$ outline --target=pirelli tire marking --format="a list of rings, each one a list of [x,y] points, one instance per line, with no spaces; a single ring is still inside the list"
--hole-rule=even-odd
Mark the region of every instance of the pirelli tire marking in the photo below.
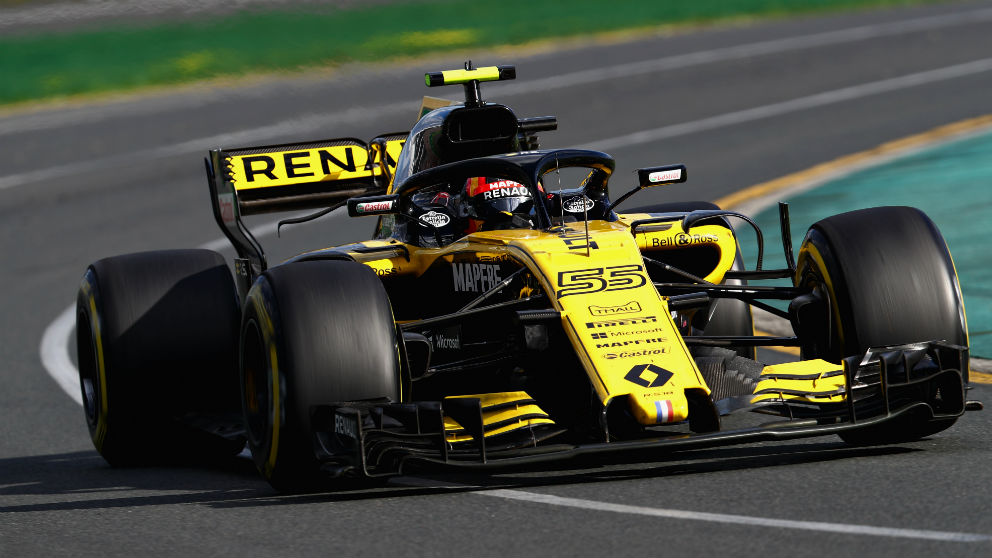
[[[585,324],[587,329],[606,329],[633,325],[657,323],[658,319],[657,316],[648,316],[646,317],[641,317],[621,318],[612,320],[596,321],[588,322]]]

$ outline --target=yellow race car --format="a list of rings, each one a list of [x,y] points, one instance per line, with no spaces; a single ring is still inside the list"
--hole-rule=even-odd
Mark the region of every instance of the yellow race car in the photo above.
[[[787,206],[779,205],[787,269],[763,270],[763,236],[750,217],[703,203],[668,203],[621,212],[619,205],[641,189],[685,182],[688,170],[680,164],[639,169],[634,188],[614,198],[609,187],[615,160],[603,152],[573,149],[539,150],[536,134],[557,128],[555,117],[519,118],[506,106],[481,100],[480,82],[515,78],[513,66],[474,68],[426,74],[427,86],[461,84],[465,102],[426,109],[410,133],[380,135],[369,142],[347,139],[210,151],[206,169],[216,220],[237,251],[233,278],[222,256],[205,250],[177,250],[116,256],[92,263],[84,275],[78,298],[78,361],[85,411],[95,446],[112,465],[237,453],[246,441],[260,473],[278,490],[310,490],[337,476],[392,476],[413,465],[493,467],[566,458],[581,454],[706,447],[837,433],[852,444],[915,440],[944,429],[979,402],[966,401],[968,337],[960,290],[951,258],[938,229],[919,209],[887,206],[836,215],[814,224],[794,257]],[[246,215],[292,209],[320,210],[285,223],[304,223],[345,205],[350,216],[376,218],[375,232],[369,241],[308,251],[272,267],[242,219]],[[755,336],[752,306],[791,320],[795,337]],[[802,360],[766,366],[754,359],[757,346],[799,346]],[[739,253],[734,224],[758,235],[757,263],[748,271]],[[792,278],[791,286],[761,285],[762,280]]]

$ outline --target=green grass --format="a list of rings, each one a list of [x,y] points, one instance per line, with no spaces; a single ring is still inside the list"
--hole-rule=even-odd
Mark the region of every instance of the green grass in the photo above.
[[[177,84],[213,78],[272,72],[289,72],[350,62],[380,61],[437,52],[457,52],[501,45],[519,45],[541,40],[587,36],[597,33],[652,26],[705,23],[738,18],[754,18],[930,2],[926,0],[623,0],[607,3],[600,0],[505,0],[495,3],[466,0],[429,0],[422,2],[348,9],[301,12],[245,12],[229,16],[158,24],[118,25],[97,30],[51,32],[0,38],[0,104]]]

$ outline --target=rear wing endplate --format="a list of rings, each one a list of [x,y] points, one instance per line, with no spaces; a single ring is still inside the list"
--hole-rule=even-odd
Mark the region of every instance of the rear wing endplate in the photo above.
[[[237,269],[239,276],[248,275],[252,278],[266,269],[264,252],[243,222],[241,217],[257,214],[304,209],[327,208],[343,205],[349,197],[376,195],[385,193],[392,179],[400,152],[407,136],[406,132],[381,135],[367,143],[354,137],[308,142],[244,148],[211,150],[206,163],[208,180],[215,219],[227,238],[232,242],[241,260],[239,267],[250,265],[250,269]]]

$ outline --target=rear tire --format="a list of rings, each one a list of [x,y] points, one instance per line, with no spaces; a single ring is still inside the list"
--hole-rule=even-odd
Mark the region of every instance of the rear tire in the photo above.
[[[308,261],[275,267],[265,272],[254,284],[247,297],[241,329],[240,365],[243,409],[248,432],[248,442],[257,468],[275,489],[285,492],[312,491],[325,484],[315,453],[311,411],[315,405],[364,400],[386,400],[397,402],[401,399],[400,345],[388,297],[380,281],[366,266],[348,261]]]
[[[703,325],[704,335],[723,336],[754,336],[753,316],[750,305],[743,301],[729,298],[714,300],[711,304],[708,318]],[[689,201],[687,202],[671,202],[640,207],[624,210],[625,213],[661,213],[721,209],[714,203],[702,201]],[[756,351],[754,346],[734,346],[728,347],[739,356],[753,360],[756,358]],[[745,269],[740,250],[739,245],[732,270],[737,271]],[[731,285],[746,285],[746,281],[738,279],[728,279],[722,284]],[[728,228],[735,230],[725,219],[722,223]]]
[[[245,444],[237,435],[222,437],[193,428],[177,420],[197,414],[235,414],[239,408],[235,354],[239,313],[237,296],[231,275],[222,256],[208,250],[172,250],[138,253],[102,259],[90,265],[83,277],[77,299],[77,358],[84,409],[93,444],[110,465],[119,466],[195,460],[238,453]]]
[[[967,346],[968,338],[960,287],[950,254],[936,225],[920,210],[908,207],[878,207],[839,214],[819,221],[809,229],[798,256],[795,285],[812,287],[825,301],[820,319],[828,325],[813,350],[804,351],[803,358],[822,358],[834,363],[850,355],[862,355],[871,347],[937,340]],[[931,421],[929,416],[915,415],[900,421],[842,434],[844,441],[860,444],[914,440],[949,428],[957,419]],[[969,371],[961,370],[966,382]]]

